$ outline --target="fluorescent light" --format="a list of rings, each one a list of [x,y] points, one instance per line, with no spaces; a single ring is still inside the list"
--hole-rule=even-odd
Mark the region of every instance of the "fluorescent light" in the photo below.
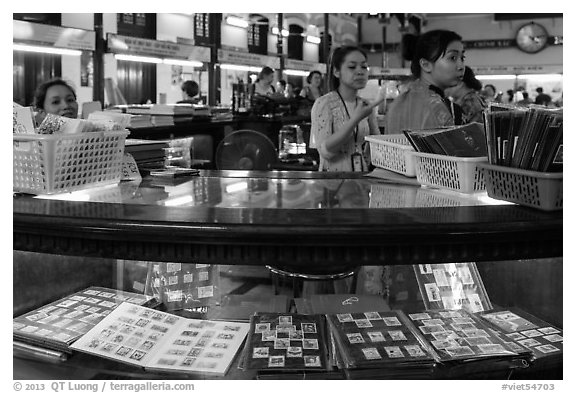
[[[321,40],[320,38],[315,36],[307,35],[306,37],[306,41],[310,43],[316,44],[320,44]]]
[[[297,76],[308,76],[309,72],[300,70],[285,69],[284,72],[285,73],[288,75]]]
[[[287,37],[289,36],[289,32],[287,30],[283,29],[282,29],[281,33],[283,37]],[[272,30],[272,32],[274,35],[278,35],[279,30],[278,27],[273,27]]]
[[[163,59],[163,63],[165,64],[174,65],[188,66],[192,67],[196,67],[198,68],[203,66],[203,63],[198,61],[181,60],[175,59]]]
[[[223,63],[225,64],[220,64],[220,68],[223,69],[228,70],[243,71],[260,72],[262,67],[258,67],[242,65],[231,64]]]
[[[511,80],[516,79],[516,75],[476,75],[476,78],[479,80]]]
[[[13,44],[13,51],[21,51],[39,53],[52,54],[65,55],[80,56],[83,52],[80,50],[67,49],[61,48],[57,48],[41,46],[34,46],[18,44]]]
[[[524,74],[522,75],[518,75],[518,79],[532,80],[545,81],[558,81],[562,80],[563,75],[561,74]]]
[[[115,58],[118,60],[131,61],[147,63],[154,63],[158,64],[163,62],[163,60],[159,58],[151,57],[138,56],[119,54],[115,54]]]
[[[232,16],[228,16],[227,18],[226,16],[226,23],[230,25],[242,28],[246,28],[250,25],[249,24],[246,20],[236,17]]]

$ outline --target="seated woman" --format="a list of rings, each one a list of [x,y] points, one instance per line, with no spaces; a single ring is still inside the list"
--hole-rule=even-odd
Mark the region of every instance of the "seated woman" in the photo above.
[[[37,124],[40,124],[47,114],[52,114],[70,118],[78,118],[78,106],[77,97],[74,88],[67,82],[60,78],[54,78],[40,84],[36,89],[34,94],[33,105],[36,112],[36,118]]]
[[[393,102],[390,106],[386,118],[385,134],[397,134],[406,129],[424,129],[455,125],[455,108],[444,95],[444,90],[457,85],[464,75],[464,49],[461,37],[455,32],[444,30],[434,30],[421,35],[417,40],[411,67],[412,74],[416,78]]]
[[[183,82],[181,86],[183,100],[176,102],[179,103],[185,103],[196,104],[200,103],[200,98],[198,97],[199,91],[199,86],[197,82],[190,80],[186,80],[188,81]]]

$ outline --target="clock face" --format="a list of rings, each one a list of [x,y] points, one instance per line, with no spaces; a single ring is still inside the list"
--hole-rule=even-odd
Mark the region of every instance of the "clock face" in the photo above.
[[[533,22],[521,26],[517,33],[516,38],[516,42],[519,49],[525,52],[530,53],[535,53],[541,51],[547,44],[548,38],[548,34],[546,30],[542,25]]]

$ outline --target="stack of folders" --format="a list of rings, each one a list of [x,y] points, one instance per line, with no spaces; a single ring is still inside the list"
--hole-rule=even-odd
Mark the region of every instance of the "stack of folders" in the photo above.
[[[403,133],[417,152],[459,157],[482,157],[487,155],[486,137],[483,124],[477,123],[471,123],[464,125],[433,129],[413,130],[404,130]]]
[[[166,158],[165,149],[169,147],[169,141],[155,140],[127,139],[125,145],[125,152],[131,154],[134,158],[139,168],[144,167],[152,167],[163,166]]]
[[[330,314],[326,316],[331,337],[330,354],[331,358],[338,368],[343,370],[347,377],[353,379],[432,379],[435,367],[433,352],[430,346],[407,318],[402,311],[375,311],[360,313],[348,313]]]
[[[407,315],[426,340],[433,347],[435,360],[439,363],[437,377],[444,378],[477,378],[490,376],[507,377],[515,368],[527,367],[526,356],[524,352],[519,353],[497,335],[477,316],[464,310],[429,310]]]
[[[542,368],[552,368],[562,365],[563,359],[563,334],[562,330],[524,311],[517,308],[508,308],[484,312],[479,314],[482,319],[488,322],[494,332],[510,345],[515,345],[515,350],[520,351],[528,351],[530,354],[531,367]]]
[[[505,166],[541,172],[562,172],[563,154],[563,110],[540,107],[523,108],[497,105],[492,105],[485,113],[486,134],[488,149],[489,162],[494,165]]]
[[[37,357],[44,359],[51,358],[65,359],[67,353],[72,353],[70,345],[80,338],[120,304],[124,302],[141,305],[154,303],[153,297],[101,287],[90,287],[17,317],[13,321],[13,331],[15,354],[26,354],[32,356],[36,353]]]
[[[325,318],[321,315],[304,315],[289,313],[255,313],[250,320],[250,328],[240,361],[239,368],[246,370],[258,370],[260,375],[273,375],[279,379],[288,379],[297,378],[303,373],[317,373],[327,376],[331,370],[328,358]]]

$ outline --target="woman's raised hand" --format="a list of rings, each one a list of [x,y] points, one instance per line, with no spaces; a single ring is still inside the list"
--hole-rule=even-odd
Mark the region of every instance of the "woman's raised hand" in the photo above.
[[[378,96],[375,100],[371,101],[366,100],[361,98],[352,115],[351,118],[356,120],[358,122],[371,114],[373,109],[385,100],[387,96]]]

